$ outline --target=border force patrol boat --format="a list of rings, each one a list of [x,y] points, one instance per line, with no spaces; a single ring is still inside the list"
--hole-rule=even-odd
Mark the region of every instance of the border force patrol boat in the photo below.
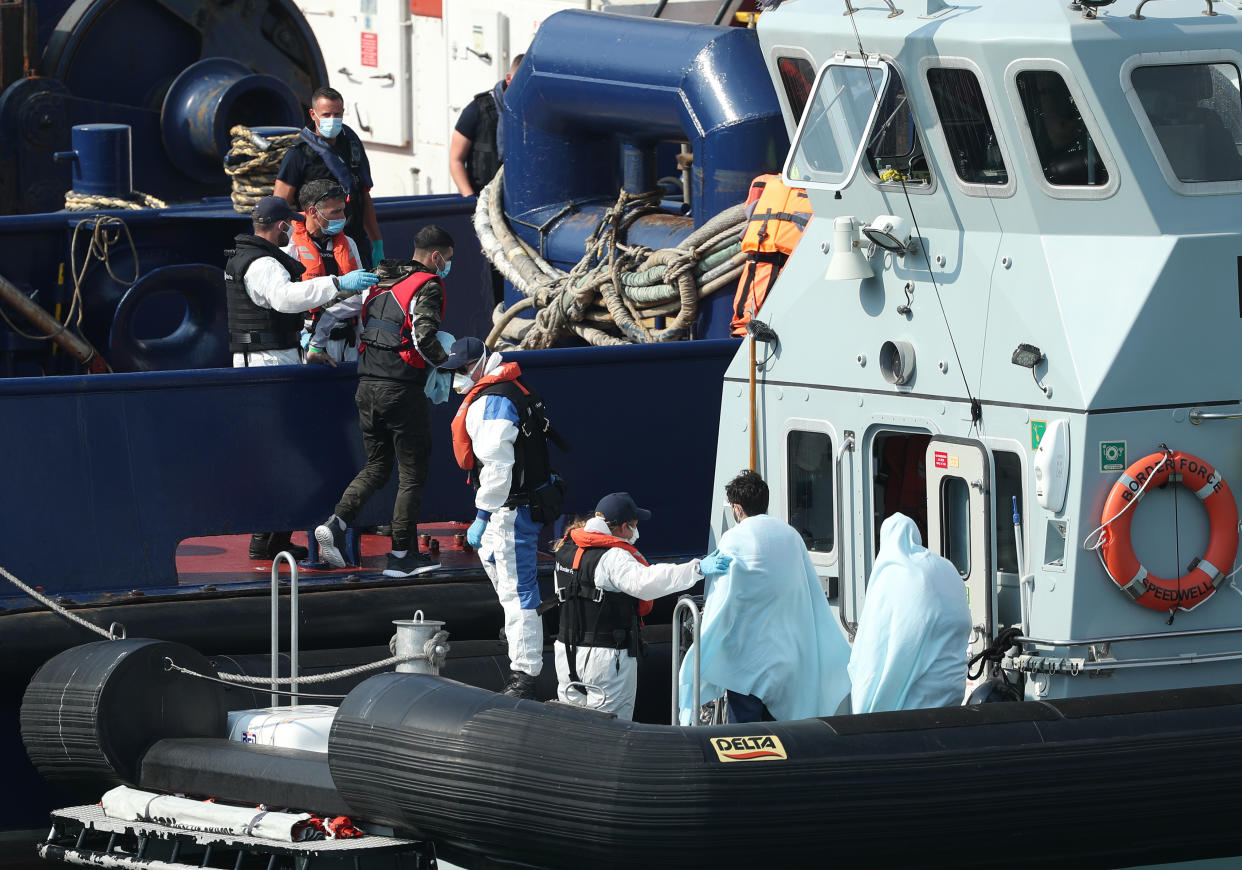
[[[356,816],[422,839],[468,866],[504,861],[533,866],[800,866],[825,856],[877,866],[1134,866],[1237,857],[1242,851],[1232,800],[1242,783],[1242,590],[1235,584],[1239,511],[1230,484],[1242,478],[1238,388],[1226,365],[1242,319],[1242,95],[1242,4],[1231,0],[1094,0],[950,5],[942,0],[793,0],[761,15],[758,37],[793,140],[783,181],[807,190],[815,214],[724,377],[715,479],[718,488],[750,460],[771,484],[772,509],[803,534],[842,630],[853,639],[884,518],[901,511],[963,576],[974,625],[970,654],[993,666],[964,706],[710,728],[626,723],[586,711],[505,698],[429,675],[383,674],[358,685],[337,711],[322,761],[337,796]],[[135,783],[202,793],[212,741],[185,739],[176,776],[130,773]],[[85,678],[58,659],[37,676],[31,690]],[[272,788],[255,780],[234,796],[258,801]],[[71,722],[47,745],[75,746]],[[730,519],[716,508],[711,536],[721,535]],[[164,734],[159,758],[168,759],[179,734]]]

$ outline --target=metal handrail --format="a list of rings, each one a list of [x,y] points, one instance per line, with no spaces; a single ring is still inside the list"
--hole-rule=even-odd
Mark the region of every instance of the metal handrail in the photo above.
[[[1193,637],[1242,632],[1242,626],[1216,628],[1126,635],[1109,636],[1092,638],[1059,640],[1035,638],[1024,636],[1014,638],[1014,643],[1021,643],[1050,646],[1085,646],[1132,641],[1142,641]]]
[[[1234,413],[1218,413],[1206,412],[1198,407],[1190,409],[1189,416],[1190,422],[1194,425],[1198,425],[1205,421],[1242,419],[1242,412]]]
[[[852,453],[855,446],[855,439],[853,433],[846,433],[838,449],[834,462],[835,503],[833,507],[836,524],[836,538],[835,547],[837,552],[836,563],[841,593],[844,597],[846,575],[844,553],[845,541],[842,472],[843,460],[846,453]],[[849,563],[852,569],[853,554],[852,529],[851,531],[851,558]],[[844,607],[841,613],[844,617]]]
[[[675,606],[672,618],[673,642],[671,693],[672,701],[670,725],[679,725],[680,699],[680,669],[683,657],[681,647],[681,610],[688,610],[692,616],[692,631],[694,654],[693,675],[691,727],[698,724],[698,712],[701,704],[700,671],[700,630],[701,614],[696,604],[691,596],[681,596]]]
[[[270,667],[271,685],[270,706],[274,707],[278,706],[279,662],[279,567],[281,561],[287,561],[291,569],[290,582],[291,591],[290,604],[290,673],[292,693],[290,700],[292,706],[297,706],[299,701],[296,688],[299,669],[298,651],[299,647],[298,625],[299,619],[298,586],[298,565],[289,551],[282,551],[273,560],[271,571],[270,654]]]

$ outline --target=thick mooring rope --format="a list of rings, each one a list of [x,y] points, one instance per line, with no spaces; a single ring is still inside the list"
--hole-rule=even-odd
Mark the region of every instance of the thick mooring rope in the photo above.
[[[272,194],[277,173],[286,150],[298,141],[299,133],[294,133],[268,137],[261,136],[243,125],[237,125],[230,129],[231,146],[224,160],[224,171],[231,177],[233,185],[231,196],[234,209],[240,213],[250,213],[259,199]]]
[[[701,299],[738,280],[745,264],[739,236],[747,221],[743,205],[734,206],[711,219],[675,248],[653,250],[624,243],[627,228],[637,219],[656,210],[660,192],[632,194],[623,191],[586,241],[584,257],[567,273],[556,268],[510,229],[503,208],[503,168],[480,193],[474,221],[481,248],[492,263],[526,298],[506,310],[497,309],[487,345],[505,344],[526,349],[548,348],[567,335],[576,335],[594,346],[680,340],[690,337]],[[535,308],[535,319],[519,319],[519,313]],[[671,321],[657,328],[653,318],[672,316]]]
[[[167,203],[157,197],[134,190],[126,197],[114,197],[86,194],[71,190],[66,192],[64,209],[70,211],[115,210],[162,209],[167,207]]]

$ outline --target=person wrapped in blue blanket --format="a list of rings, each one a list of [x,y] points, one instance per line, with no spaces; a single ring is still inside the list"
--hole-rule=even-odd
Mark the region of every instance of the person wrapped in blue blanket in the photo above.
[[[849,665],[853,713],[862,713],[960,705],[965,695],[968,645],[971,628],[970,610],[962,577],[951,562],[924,547],[915,522],[900,512],[889,516],[881,526],[879,551],[870,576]]]
[[[726,487],[726,496],[738,523],[720,537],[718,550],[733,558],[725,573],[708,580],[700,633],[701,698],[727,697],[728,722],[787,720],[834,715],[850,690],[846,670],[850,654],[848,643],[834,617],[801,535],[787,523],[766,513],[769,499],[768,486],[756,471],[742,471]],[[697,711],[690,711],[694,648],[690,649],[680,671],[681,722],[688,725]],[[711,556],[704,559],[703,573],[708,574]]]

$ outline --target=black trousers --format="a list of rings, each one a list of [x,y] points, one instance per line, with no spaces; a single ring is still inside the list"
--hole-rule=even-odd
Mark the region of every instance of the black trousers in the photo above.
[[[387,483],[396,463],[398,474],[398,486],[392,515],[392,550],[416,549],[416,528],[422,493],[427,477],[431,446],[429,403],[422,382],[362,379],[355,396],[367,461],[343,494],[335,509],[336,516],[350,524],[373,495]]]

